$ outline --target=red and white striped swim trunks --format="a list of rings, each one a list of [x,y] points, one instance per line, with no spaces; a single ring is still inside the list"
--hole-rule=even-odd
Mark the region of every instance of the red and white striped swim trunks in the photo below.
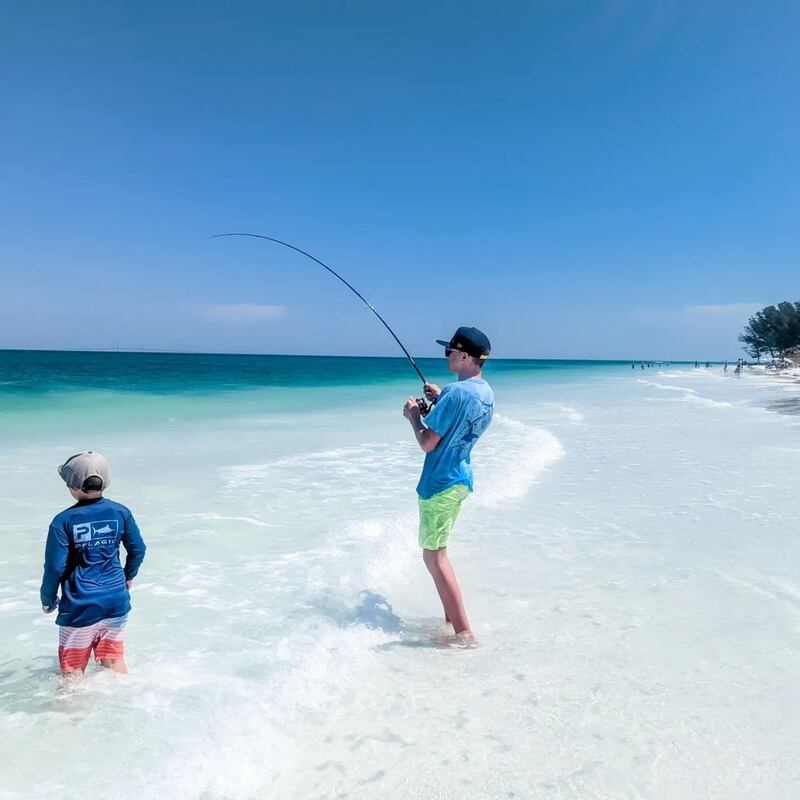
[[[124,654],[124,630],[127,620],[127,614],[119,617],[105,619],[91,625],[82,627],[60,626],[59,631],[59,643],[58,654],[61,671],[82,670],[88,664],[92,650],[94,650],[95,660],[106,659],[121,659]]]

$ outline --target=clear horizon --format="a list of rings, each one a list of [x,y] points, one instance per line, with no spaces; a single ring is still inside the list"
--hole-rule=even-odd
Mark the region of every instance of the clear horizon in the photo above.
[[[215,351],[208,350],[186,351],[129,348],[111,349],[98,349],[90,348],[74,349],[52,348],[0,348],[0,352],[80,353],[139,354],[240,356],[306,358],[354,358],[377,359],[397,359],[403,362],[408,361],[404,355],[382,355],[303,353],[249,352]],[[491,361],[566,361],[615,363],[626,364],[633,363],[658,363],[688,364],[697,361],[701,363],[722,364],[727,359],[635,358],[596,358],[516,357],[492,356]],[[440,356],[416,356],[412,354],[415,359],[429,361],[443,358]]]

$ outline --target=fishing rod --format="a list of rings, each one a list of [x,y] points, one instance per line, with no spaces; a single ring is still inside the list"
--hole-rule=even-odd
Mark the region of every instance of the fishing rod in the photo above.
[[[389,325],[369,301],[343,277],[329,266],[306,251],[292,244],[273,237],[253,233],[237,232],[213,235],[212,238],[232,237],[237,236],[255,238],[273,242],[295,251],[307,257],[322,267],[333,275],[353,292],[375,315],[389,332],[401,349],[425,386],[427,381],[409,352]],[[429,412],[430,406],[424,398],[417,398],[417,403],[423,416]]]

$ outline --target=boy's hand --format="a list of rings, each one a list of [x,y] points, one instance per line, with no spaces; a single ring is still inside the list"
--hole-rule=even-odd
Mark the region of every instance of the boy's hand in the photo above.
[[[55,610],[56,606],[44,606],[43,604],[42,609],[43,613],[48,614],[52,613]]]
[[[133,581],[131,580],[126,580],[126,589],[130,590],[132,586]]]
[[[428,400],[435,403],[441,393],[441,389],[438,385],[429,383],[425,383],[423,389],[425,395]]]
[[[406,419],[412,420],[416,417],[419,417],[420,412],[415,398],[409,397],[403,408],[403,414]]]

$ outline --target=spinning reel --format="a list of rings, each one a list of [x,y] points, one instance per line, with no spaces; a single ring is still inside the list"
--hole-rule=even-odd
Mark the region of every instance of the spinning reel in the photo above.
[[[433,402],[430,402],[423,397],[419,397],[421,398],[416,398],[416,404],[420,411],[421,416],[424,418],[431,410],[434,404]]]

